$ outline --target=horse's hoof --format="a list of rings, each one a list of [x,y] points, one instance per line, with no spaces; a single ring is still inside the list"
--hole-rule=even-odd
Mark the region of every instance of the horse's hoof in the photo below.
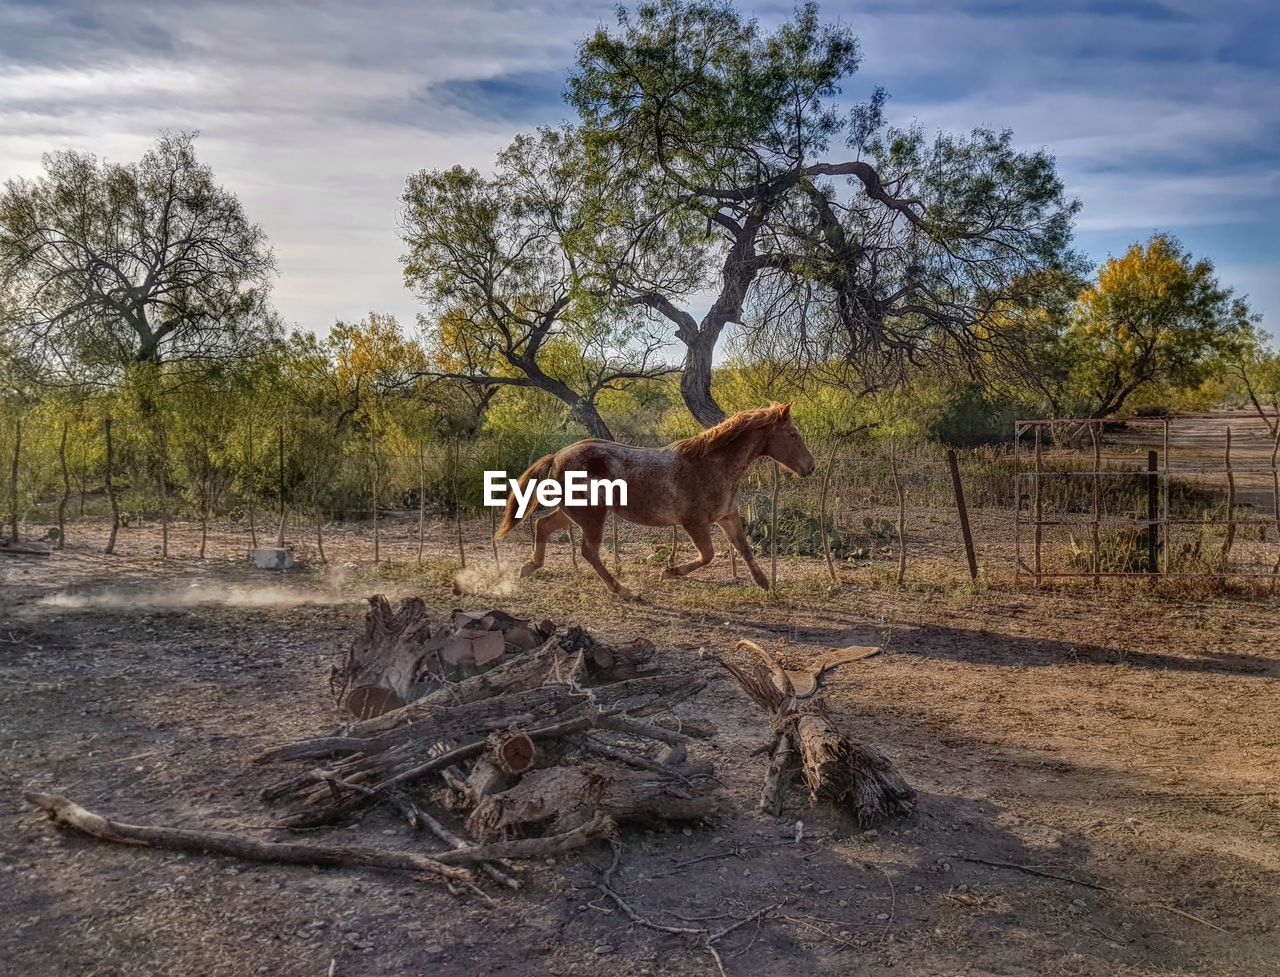
[[[618,584],[618,588],[614,591],[615,595],[622,599],[627,600],[633,599],[635,595],[630,589]]]
[[[675,579],[680,577],[681,575],[675,568],[668,566],[663,568],[659,576],[660,579]]]
[[[521,568],[519,576],[523,578],[530,576],[540,569],[541,566],[531,561],[525,563]]]

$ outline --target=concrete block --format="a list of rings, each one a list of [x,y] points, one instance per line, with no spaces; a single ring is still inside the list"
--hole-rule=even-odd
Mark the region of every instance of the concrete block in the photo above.
[[[287,570],[293,568],[294,564],[293,552],[291,547],[263,547],[250,550],[251,560],[258,568],[270,570]]]

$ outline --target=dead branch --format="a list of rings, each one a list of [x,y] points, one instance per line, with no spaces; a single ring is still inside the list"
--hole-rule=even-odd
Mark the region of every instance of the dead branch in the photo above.
[[[62,796],[28,791],[23,797],[27,802],[47,812],[55,821],[103,841],[202,854],[226,855],[256,862],[310,865],[328,867],[360,867],[428,875],[450,881],[469,883],[470,875],[466,870],[447,864],[435,857],[407,852],[394,852],[348,846],[330,846],[293,842],[266,842],[226,832],[139,825],[112,820],[88,810]]]
[[[789,674],[769,652],[756,643],[743,638],[734,647],[751,651],[757,661],[741,665],[709,652],[705,655],[729,671],[752,700],[768,714],[777,737],[770,750],[771,760],[761,795],[760,810],[781,813],[788,779],[786,775],[793,751],[799,755],[802,773],[810,791],[811,802],[823,800],[851,808],[860,825],[865,828],[912,809],[915,795],[884,755],[867,744],[851,741],[831,723],[822,699],[798,700]]]

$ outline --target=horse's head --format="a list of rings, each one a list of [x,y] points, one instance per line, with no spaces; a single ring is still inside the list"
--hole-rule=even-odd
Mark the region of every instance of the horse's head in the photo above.
[[[783,405],[775,422],[771,425],[763,445],[762,453],[772,458],[796,474],[806,476],[812,473],[816,466],[816,462],[790,416],[790,403]]]

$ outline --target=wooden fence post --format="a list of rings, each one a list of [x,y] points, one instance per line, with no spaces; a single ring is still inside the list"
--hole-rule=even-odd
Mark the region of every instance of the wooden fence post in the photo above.
[[[1101,468],[1101,447],[1099,435],[1094,423],[1090,422],[1089,429],[1093,447],[1094,466],[1093,487],[1092,550],[1092,568],[1094,572],[1093,583],[1095,587],[1101,584],[1101,575],[1100,527],[1102,507]]]
[[[63,493],[59,500],[57,512],[58,535],[57,549],[62,550],[65,545],[65,515],[71,492],[70,477],[66,454],[69,423],[64,417],[58,453],[63,483]]]
[[[978,571],[974,547],[956,452],[953,448],[947,448],[946,455],[952,481],[954,494],[969,570],[971,581],[977,581]]]
[[[105,484],[112,514],[112,521],[108,541],[104,551],[108,555],[113,554],[120,521],[118,501],[115,492],[113,481],[113,458],[112,419],[108,416],[104,421],[105,447]]]
[[[426,481],[425,451],[423,441],[420,437],[418,444],[418,463],[420,478],[420,488],[418,522],[417,559],[417,566],[422,567],[425,527],[425,503]]]
[[[458,472],[460,461],[460,442],[455,437],[452,456],[452,477],[453,499],[455,511],[455,524],[457,544],[461,568],[466,569],[466,556],[464,547]]]
[[[770,589],[776,591],[778,535],[777,537],[780,472],[779,464],[775,461],[773,467],[773,485],[771,511],[770,541],[771,545],[771,566]]]
[[[827,522],[829,485],[836,457],[838,446],[838,440],[833,440],[828,462],[824,475],[821,491],[820,514],[820,528],[825,558],[830,578],[833,584],[838,583],[838,579],[835,569],[831,549]]]
[[[19,540],[19,500],[18,495],[20,454],[21,450],[21,418],[17,418],[15,422],[15,439],[11,466],[9,491],[10,499],[10,539],[12,543],[17,544]]]
[[[898,501],[898,520],[897,529],[899,554],[898,559],[897,586],[902,587],[904,583],[906,564],[905,503],[905,490],[897,468],[896,453],[896,439],[891,436],[890,445],[890,461],[891,473]]]
[[[1147,544],[1147,553],[1148,573],[1154,576],[1159,574],[1158,552],[1159,546],[1159,530],[1157,525],[1158,513],[1158,477],[1155,473],[1158,469],[1158,452],[1153,449],[1148,451],[1147,468],[1148,473],[1147,480],[1147,519],[1148,523]]]
[[[1235,540],[1235,519],[1234,514],[1236,494],[1235,489],[1235,481],[1231,458],[1232,440],[1232,432],[1229,425],[1226,429],[1225,453],[1224,458],[1228,489],[1226,511],[1228,522],[1221,556],[1224,562],[1228,559]]]
[[[285,457],[283,424],[278,424],[278,482],[279,504],[279,521],[277,539],[277,547],[283,547],[286,521],[285,486]]]

